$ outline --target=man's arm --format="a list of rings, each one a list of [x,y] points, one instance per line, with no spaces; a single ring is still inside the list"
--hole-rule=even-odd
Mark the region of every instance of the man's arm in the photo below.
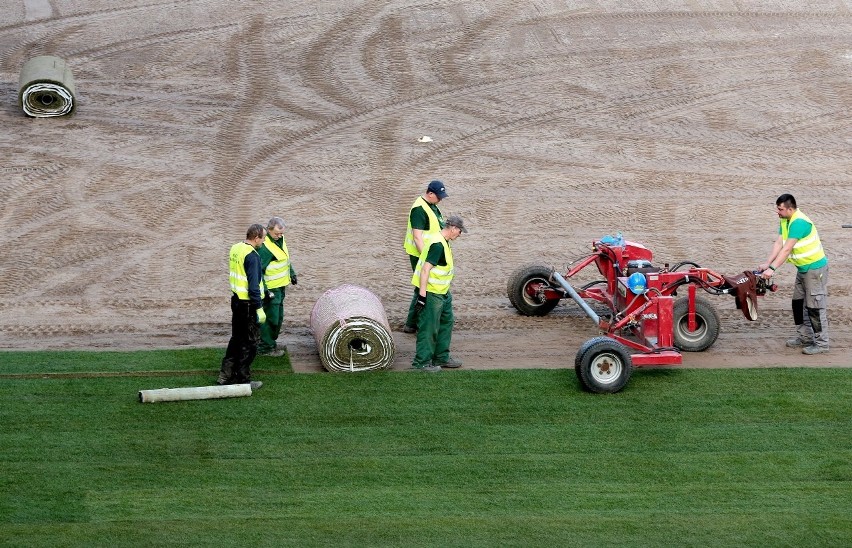
[[[418,251],[422,253],[423,248],[424,244],[424,235],[425,231],[421,229],[417,229],[413,228],[412,231],[414,241]]]
[[[767,265],[763,266],[761,276],[765,279],[771,278],[775,270],[785,263],[798,239],[789,237],[781,246],[781,239],[780,235],[773,248],[773,253]]]
[[[428,278],[430,272],[434,265],[428,262],[424,262],[423,266],[421,267],[420,278],[419,293],[421,297],[425,297],[427,292]]]
[[[412,233],[415,244],[419,253],[422,252],[425,242],[425,234],[429,227],[430,222],[427,214],[422,206],[412,209],[409,220],[412,227]]]
[[[244,267],[247,275],[249,299],[252,305],[255,309],[262,308],[262,296],[259,288],[261,280],[260,257],[257,253],[249,253],[244,260]]]
[[[766,261],[758,266],[758,268],[761,272],[766,270],[772,263],[775,260],[782,248],[783,241],[780,233],[774,244],[769,256]]]

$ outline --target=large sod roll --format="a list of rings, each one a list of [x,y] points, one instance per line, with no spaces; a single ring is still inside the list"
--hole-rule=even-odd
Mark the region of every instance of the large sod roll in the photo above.
[[[19,82],[19,101],[21,106],[26,114],[33,117],[48,117],[61,116],[73,112],[75,105],[75,89],[73,76],[71,70],[63,59],[52,56],[37,56],[26,62],[21,71]]]
[[[152,403],[159,402],[225,398],[234,397],[250,396],[253,394],[249,383],[240,384],[177,388],[167,388],[148,390],[142,390],[138,392],[139,401],[143,403]]]
[[[326,370],[333,372],[356,372],[389,369],[393,364],[395,347],[390,328],[382,304],[378,297],[363,287],[351,284],[345,284],[325,292],[315,304],[312,310],[310,326],[316,341],[321,362]]]

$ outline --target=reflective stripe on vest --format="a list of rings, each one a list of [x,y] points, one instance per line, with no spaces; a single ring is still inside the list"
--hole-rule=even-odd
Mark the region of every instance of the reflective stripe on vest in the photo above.
[[[424,231],[424,236],[440,232],[442,225],[441,221],[430,206],[420,195],[415,201],[410,209],[408,219],[407,230],[404,242],[404,249],[409,255],[416,256],[420,255],[415,243],[411,221],[411,213],[415,208],[419,207],[423,208],[426,213],[429,220],[429,230]]]
[[[426,237],[424,248],[416,267],[412,279],[412,284],[420,289],[420,276],[423,265],[425,264],[429,249],[433,243],[439,242],[443,245],[445,258],[447,264],[444,266],[434,265],[430,271],[427,281],[427,292],[439,294],[447,294],[454,276],[454,261],[450,245],[440,232]]]
[[[823,259],[825,255],[816,227],[808,217],[797,209],[793,214],[789,220],[781,219],[781,231],[782,241],[785,243],[789,236],[789,226],[796,220],[801,219],[811,224],[811,231],[809,235],[802,239],[797,240],[788,257],[787,261],[798,267],[809,265]]]
[[[245,270],[245,258],[251,253],[256,251],[252,246],[244,242],[240,242],[233,245],[230,249],[229,255],[230,285],[231,289],[237,296],[241,300],[249,301],[248,283],[247,274]],[[263,282],[261,280],[260,285],[261,298],[264,292]]]
[[[280,248],[268,235],[264,242],[264,246],[273,254],[274,258],[269,264],[265,270],[263,278],[267,288],[272,289],[286,286],[291,284],[290,269],[290,260],[286,243],[282,238],[282,245]]]

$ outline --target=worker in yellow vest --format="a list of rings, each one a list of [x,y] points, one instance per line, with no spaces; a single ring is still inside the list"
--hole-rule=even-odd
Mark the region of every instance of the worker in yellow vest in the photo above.
[[[828,261],[822,246],[817,230],[810,218],[798,210],[795,198],[789,194],[782,194],[776,201],[776,209],[780,222],[779,235],[766,262],[760,265],[761,277],[768,280],[785,261],[793,264],[797,269],[792,299],[792,307],[796,336],[786,341],[788,347],[801,347],[804,354],[812,355],[829,351],[829,344],[827,310]]]
[[[427,235],[437,234],[444,226],[444,219],[437,205],[440,201],[448,196],[444,183],[439,180],[434,180],[429,183],[424,194],[416,199],[410,209],[407,229],[404,242],[404,248],[409,257],[413,272],[421,255],[424,245],[424,240]],[[417,319],[415,313],[417,294],[415,290],[410,303],[408,314],[403,329],[404,333],[413,333],[417,331]]]
[[[263,356],[280,357],[286,352],[286,345],[278,345],[277,340],[281,331],[284,311],[283,306],[287,286],[298,284],[296,273],[291,263],[289,251],[283,236],[285,224],[281,217],[272,217],[267,224],[267,235],[263,244],[258,250],[261,260],[261,266],[266,293],[263,306],[267,319],[261,327],[258,353]]]
[[[462,362],[449,356],[454,318],[450,288],[454,277],[454,259],[450,243],[466,231],[462,218],[454,215],[447,218],[443,229],[436,234],[432,234],[426,237],[424,247],[415,269],[411,282],[415,286],[417,298],[415,308],[418,319],[416,349],[412,368],[420,371],[437,372],[445,368],[456,368],[461,366]]]
[[[257,250],[262,244],[266,235],[266,231],[262,224],[253,224],[247,229],[246,239],[233,245],[229,254],[229,275],[231,291],[232,333],[221,367],[217,383],[221,385],[250,383],[252,391],[262,387],[262,381],[251,381],[251,365],[256,355],[260,326],[266,319],[262,304],[262,297],[264,290],[263,282],[261,278],[260,257]]]

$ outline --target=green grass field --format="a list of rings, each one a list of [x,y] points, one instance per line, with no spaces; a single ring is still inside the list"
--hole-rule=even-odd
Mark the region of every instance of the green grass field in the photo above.
[[[434,375],[406,372],[292,375],[286,360],[258,359],[254,375],[266,385],[250,398],[143,404],[136,399],[139,389],[213,384],[222,350],[186,350],[136,353],[0,352],[0,438],[3,468],[0,483],[0,546],[245,546],[389,545],[394,546],[852,546],[852,369],[638,370],[623,393],[596,396],[580,391],[573,370],[452,371]]]

